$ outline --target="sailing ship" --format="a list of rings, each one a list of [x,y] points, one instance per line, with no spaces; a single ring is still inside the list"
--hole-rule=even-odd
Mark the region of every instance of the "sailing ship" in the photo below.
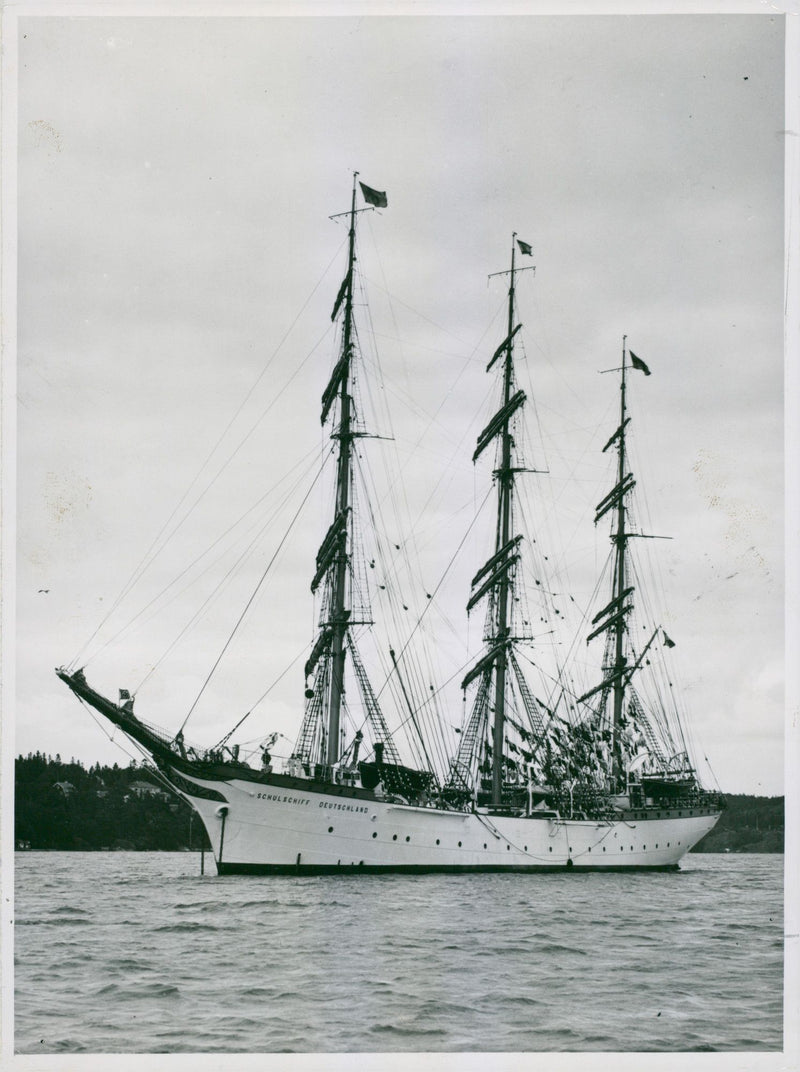
[[[634,540],[648,537],[632,526],[630,503],[636,481],[628,463],[628,376],[650,370],[622,341],[619,424],[602,451],[616,450],[616,483],[598,505],[594,524],[611,519],[610,591],[591,622],[588,639],[605,643],[598,683],[578,695],[563,676],[543,699],[529,682],[524,655],[535,642],[524,591],[526,544],[518,501],[518,480],[527,468],[519,450],[527,397],[517,380],[514,356],[520,333],[515,296],[521,257],[532,247],[512,236],[509,280],[505,334],[486,366],[500,392],[499,406],[478,437],[472,461],[495,454],[491,484],[495,512],[490,553],[473,577],[466,611],[484,611],[482,649],[460,681],[466,702],[455,748],[444,758],[426,743],[421,710],[401,672],[402,657],[391,650],[391,670],[407,708],[399,717],[417,744],[415,763],[405,758],[360,653],[360,638],[372,625],[358,550],[360,523],[353,479],[356,442],[366,434],[354,383],[360,348],[356,323],[356,228],[362,212],[387,206],[386,194],[359,182],[354,174],[349,214],[347,268],[332,311],[339,341],[332,372],[322,395],[321,421],[329,432],[335,467],[333,513],[316,556],[311,589],[319,603],[318,626],[305,661],[305,706],[291,754],[279,766],[269,751],[278,735],[269,737],[253,765],[231,741],[232,731],[207,752],[186,745],[183,734],[161,729],[134,714],[134,695],[121,689],[117,703],[89,685],[84,668],[71,664],[55,671],[76,697],[107,718],[147,755],[165,783],[195,809],[206,828],[219,874],[670,869],[715,825],[724,802],[719,793],[703,788],[689,755],[680,722],[661,698],[650,704],[637,683],[657,651],[674,645],[659,625],[637,651],[632,623],[637,589],[630,557]],[[360,720],[349,716],[348,688],[360,698]]]

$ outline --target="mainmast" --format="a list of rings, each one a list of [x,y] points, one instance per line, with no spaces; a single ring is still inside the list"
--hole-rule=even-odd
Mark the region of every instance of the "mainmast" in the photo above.
[[[321,423],[332,422],[330,434],[336,458],[336,477],[333,518],[319,548],[311,590],[323,589],[318,634],[305,665],[306,687],[306,711],[293,757],[306,764],[323,764],[329,770],[343,758],[342,720],[345,692],[345,661],[350,657],[360,695],[376,741],[384,743],[387,757],[396,760],[394,746],[356,649],[352,626],[371,624],[364,595],[355,596],[352,577],[359,550],[353,514],[354,502],[354,439],[363,434],[354,403],[354,371],[358,342],[354,314],[354,297],[356,253],[356,220],[359,212],[388,206],[386,194],[357,181],[358,172],[354,172],[350,210],[332,218],[349,217],[347,271],[336,298],[330,320],[335,321],[341,316],[341,344],[338,357],[322,397]],[[367,208],[357,209],[357,188],[360,187]],[[355,622],[352,615],[365,620]]]
[[[513,534],[515,462],[511,420],[527,399],[523,390],[515,390],[514,367],[514,339],[522,325],[516,323],[515,304],[516,249],[531,255],[531,247],[517,240],[515,233],[512,237],[511,266],[509,276],[507,334],[487,366],[488,372],[502,359],[502,406],[478,437],[473,462],[491,444],[499,438],[499,464],[494,473],[497,484],[497,511],[494,552],[472,579],[473,592],[467,605],[468,611],[486,596],[490,599],[485,639],[489,650],[466,676],[462,684],[465,689],[476,678],[481,679],[470,727],[464,735],[454,767],[454,776],[458,775],[463,783],[474,745],[489,709],[493,707],[494,716],[491,731],[491,804],[496,807],[502,806],[505,756],[504,738],[507,720],[507,689],[510,666],[517,672],[512,650],[513,570],[519,558],[519,546],[523,536]]]

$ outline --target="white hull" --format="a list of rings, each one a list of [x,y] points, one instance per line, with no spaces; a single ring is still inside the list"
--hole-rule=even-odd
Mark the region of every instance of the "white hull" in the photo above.
[[[417,807],[334,790],[271,785],[245,780],[202,780],[184,774],[179,792],[197,809],[208,833],[219,873],[377,871],[477,871],[573,869],[675,869],[682,857],[715,825],[720,813],[708,806],[667,810],[632,811],[614,821],[536,817],[509,817]],[[188,791],[188,782],[223,795],[225,802],[197,796]]]

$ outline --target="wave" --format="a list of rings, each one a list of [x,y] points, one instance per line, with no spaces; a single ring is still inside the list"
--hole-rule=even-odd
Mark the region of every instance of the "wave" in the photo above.
[[[402,1036],[442,1036],[448,1034],[443,1028],[423,1028],[417,1025],[375,1024],[368,1028],[369,1032],[376,1034],[394,1034]]]
[[[176,985],[155,981],[142,983],[137,981],[125,983],[108,983],[95,991],[93,996],[98,997],[120,996],[128,999],[137,998],[178,996],[180,992]]]
[[[230,931],[238,929],[232,925],[218,925],[209,923],[187,920],[175,923],[165,924],[153,928],[151,933],[171,933],[194,932],[209,932]]]
[[[63,926],[90,925],[93,921],[81,917],[69,918],[58,917],[54,918],[49,917],[47,918],[25,919],[18,919],[14,922],[16,927],[31,926]]]

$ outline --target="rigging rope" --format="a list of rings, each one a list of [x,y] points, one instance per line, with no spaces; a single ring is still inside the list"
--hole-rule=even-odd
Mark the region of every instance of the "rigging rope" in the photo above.
[[[224,463],[203,489],[180,521],[158,546],[168,528],[211,460],[279,352],[340,254],[341,245],[326,268],[256,379],[176,505],[127,581],[122,588],[106,614],[73,659],[72,664],[76,664],[100,631],[125,598],[192,513],[200,502],[292,382],[329,332],[329,326],[300,364],[294,369],[290,377]]]
[[[302,459],[284,476],[266,492],[231,525],[224,531],[202,552],[166,585],[97,651],[85,665],[98,657],[104,650],[117,641],[136,624],[139,619],[164,596],[224,539],[237,528],[246,517],[262,506],[272,493],[278,489],[299,466],[309,461],[317,453],[315,448]],[[157,614],[185,592],[203,576],[220,560],[221,555],[158,610],[154,611],[142,624],[146,624]],[[168,649],[166,655],[203,610],[218,589],[215,589]],[[256,540],[263,534],[288,500],[288,495],[271,516],[269,521],[263,525],[256,536]],[[163,655],[139,684],[137,691],[163,660]],[[253,543],[242,553],[244,558]],[[232,570],[223,578],[222,585],[229,575]]]
[[[286,675],[306,653],[310,645],[305,645],[303,648],[270,685],[267,689],[224,737],[214,746],[212,750],[218,750],[227,743],[236,731]]]
[[[308,490],[290,523],[289,527],[264,571],[247,603],[204,682],[195,700],[191,706],[178,731],[181,732],[195,708],[218,666],[255,599],[272,566],[285,543],[323,471],[321,468]]]

